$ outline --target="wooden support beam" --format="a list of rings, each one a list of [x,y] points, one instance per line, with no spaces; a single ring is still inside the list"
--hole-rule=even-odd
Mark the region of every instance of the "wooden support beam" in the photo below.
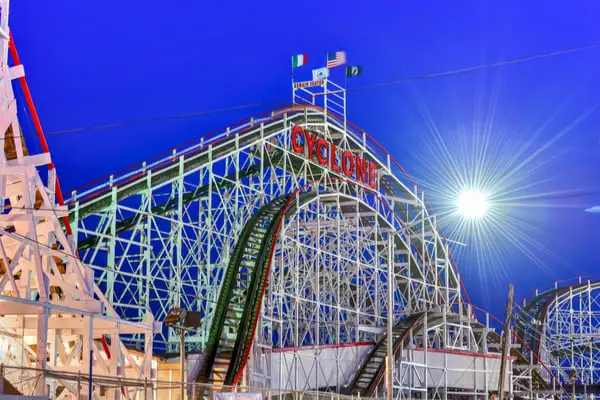
[[[506,366],[511,330],[511,323],[513,303],[514,289],[513,285],[511,283],[509,286],[509,293],[507,302],[505,322],[503,332],[501,355],[502,354],[500,369],[500,373],[498,385],[498,390],[499,400],[504,400],[504,382],[506,374]]]

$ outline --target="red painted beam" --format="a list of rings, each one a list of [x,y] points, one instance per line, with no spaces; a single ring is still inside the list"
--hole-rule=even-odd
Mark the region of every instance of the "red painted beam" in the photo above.
[[[463,350],[449,349],[431,348],[427,348],[427,352],[444,353],[448,354],[463,355],[467,356],[484,358],[493,359],[502,359],[501,355],[481,353]],[[513,356],[509,356],[506,358],[513,361],[518,358]],[[422,347],[416,347],[415,349],[420,351],[424,351],[426,349]]]
[[[26,76],[19,77],[19,79],[31,117],[33,121],[42,149],[45,153],[49,153],[49,148],[33,99],[25,77]],[[9,48],[12,59],[15,66],[21,65],[21,64],[12,35],[11,33],[9,40]],[[64,199],[57,174],[55,172],[55,189],[56,197],[60,205],[64,205]],[[68,235],[72,235],[72,231],[68,217],[62,217]],[[52,160],[48,166],[49,170],[54,170],[55,166]]]
[[[374,342],[366,341],[361,342],[354,342],[348,343],[330,344],[320,345],[304,346],[288,347],[278,348],[272,349],[272,353],[277,353],[298,351],[307,350],[319,350],[337,348],[343,348],[354,347],[369,346],[374,344]]]

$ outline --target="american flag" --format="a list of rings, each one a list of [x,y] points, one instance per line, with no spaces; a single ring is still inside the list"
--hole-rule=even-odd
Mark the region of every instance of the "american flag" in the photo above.
[[[327,56],[327,68],[331,68],[335,67],[340,66],[346,63],[346,53],[343,51],[338,51],[333,53],[328,51]]]

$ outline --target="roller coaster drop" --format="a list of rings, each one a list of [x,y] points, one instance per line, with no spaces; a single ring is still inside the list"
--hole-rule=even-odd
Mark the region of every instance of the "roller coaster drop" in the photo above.
[[[189,381],[296,390],[310,389],[377,397],[392,389],[394,398],[485,398],[497,388],[500,338],[490,326],[488,315],[469,305],[447,245],[421,191],[396,162],[378,143],[346,119],[346,91],[328,79],[312,84],[293,84],[293,105],[255,117],[176,148],[167,153],[72,192],[66,207],[60,205],[62,196],[13,44],[13,68],[7,64],[8,36],[0,40],[5,58],[2,67],[4,151],[0,173],[5,206],[0,244],[2,344],[4,363],[60,372],[75,371],[134,378],[162,377],[152,353],[167,357],[178,349],[178,334],[160,323],[171,308],[181,307],[202,313],[202,327],[186,336]],[[564,314],[544,305],[538,295],[523,311],[517,330],[527,348],[512,348],[505,388],[511,395],[528,398],[561,394],[565,365],[579,370],[588,394],[599,378],[594,358],[571,358],[571,364],[560,361],[565,349],[580,349],[571,339],[584,337],[582,331],[572,331],[567,342],[563,330]],[[42,143],[43,154],[29,155],[21,139],[12,86],[12,79],[19,79]],[[142,396],[140,387],[112,387],[106,393],[98,391],[95,396]],[[598,336],[595,310],[588,314],[585,336],[589,340]],[[76,389],[55,378],[49,392],[66,394]],[[2,24],[0,34],[8,32],[8,0],[0,0]],[[527,314],[541,318],[543,329],[531,332]],[[34,391],[41,395],[48,393],[45,371]],[[385,377],[388,348],[394,355],[392,374]],[[564,303],[565,291],[555,291],[555,309]],[[560,337],[558,348],[546,338]],[[40,172],[48,172],[47,184],[40,177]],[[596,345],[586,342],[587,349],[596,351]]]

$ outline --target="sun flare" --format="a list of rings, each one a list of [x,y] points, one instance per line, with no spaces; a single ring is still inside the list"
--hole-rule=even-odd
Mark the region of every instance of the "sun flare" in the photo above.
[[[485,195],[481,192],[477,190],[469,190],[461,193],[458,198],[457,204],[458,208],[462,214],[466,218],[483,218],[488,208],[488,203]]]

